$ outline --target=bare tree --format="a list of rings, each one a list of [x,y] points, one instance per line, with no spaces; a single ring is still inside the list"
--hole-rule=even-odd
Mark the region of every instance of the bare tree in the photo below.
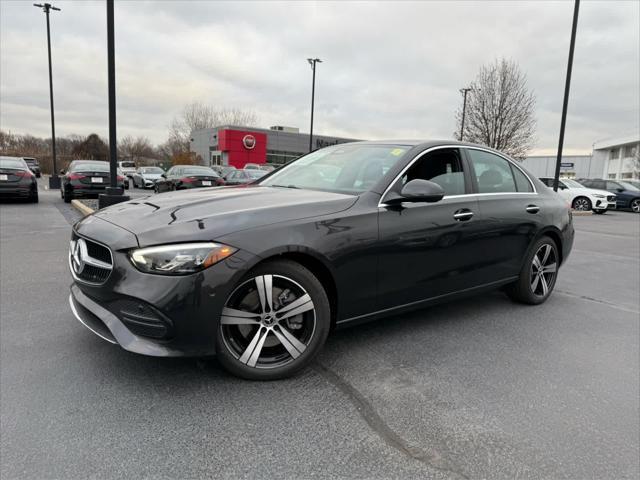
[[[155,151],[151,143],[148,138],[141,136],[135,138],[131,136],[126,136],[119,141],[118,150],[120,155],[124,158],[130,159],[134,162],[144,157],[152,158],[155,157]]]
[[[177,116],[171,121],[169,129],[169,138],[168,143],[175,154],[189,151],[191,132],[201,129],[210,128],[223,125],[253,126],[257,124],[257,115],[253,112],[234,108],[216,109],[212,106],[198,102],[194,102],[185,106],[181,114]]]
[[[526,76],[520,69],[516,62],[502,59],[482,67],[471,87],[467,100],[463,136],[464,140],[488,146],[504,152],[519,160],[525,159],[527,153],[534,145],[536,124],[534,116],[536,97],[527,87]],[[457,132],[455,138],[460,138],[463,106],[456,111]]]

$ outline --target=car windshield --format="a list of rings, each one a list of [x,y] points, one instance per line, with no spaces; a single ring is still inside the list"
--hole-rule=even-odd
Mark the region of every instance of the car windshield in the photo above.
[[[81,162],[77,163],[73,163],[70,168],[70,171],[95,172],[108,172],[110,171],[108,162]]]
[[[634,191],[640,191],[640,189],[629,183],[622,181],[617,182],[624,188],[627,190]]]
[[[38,161],[36,159],[32,158],[24,158],[24,161],[29,165],[38,165]]]
[[[204,175],[218,177],[218,174],[212,169],[208,167],[188,167],[183,169],[183,175]]]
[[[357,144],[344,144],[315,151],[283,167],[259,184],[266,186],[300,188],[358,194],[368,190],[376,184],[410,147],[406,146],[355,143]]]
[[[147,167],[142,169],[141,168],[142,173],[149,174],[162,174],[163,172],[163,170],[161,168],[157,167]]]
[[[267,172],[263,170],[251,169],[247,169],[249,170],[245,170],[249,176],[250,177],[254,179],[257,179],[262,177],[268,173],[269,172]]]
[[[12,158],[0,157],[0,168],[15,169],[24,169],[26,166],[22,159]]]
[[[564,183],[567,187],[572,188],[584,188],[584,186],[576,181],[571,179],[561,179],[561,182]]]

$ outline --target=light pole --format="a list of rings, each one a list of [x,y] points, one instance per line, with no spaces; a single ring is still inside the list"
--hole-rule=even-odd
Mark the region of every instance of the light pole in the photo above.
[[[469,87],[465,88],[460,89],[460,91],[463,95],[463,109],[461,123],[460,133],[459,140],[463,142],[464,128],[465,122],[466,108],[467,96],[468,92],[472,91],[473,89]]]
[[[107,44],[108,66],[108,99],[109,121],[109,142],[110,164],[110,186],[105,189],[107,193],[99,195],[99,208],[103,208],[110,205],[129,200],[129,197],[123,195],[123,188],[117,186],[117,147],[116,124],[116,97],[115,74],[114,5],[114,0],[106,0],[107,12]]]
[[[50,39],[50,29],[49,16],[50,10],[59,11],[62,10],[48,3],[43,4],[33,4],[33,6],[40,8],[46,13],[47,38],[48,58],[49,81],[50,93],[50,100],[52,139],[52,155],[53,171],[49,181],[49,189],[56,189],[60,188],[60,181],[57,170],[56,154],[55,133],[54,108],[52,74],[51,46]]]
[[[312,87],[311,110],[310,134],[309,139],[309,152],[312,151],[313,131],[314,107],[315,83],[316,63],[323,63],[319,58],[309,58],[307,59],[311,67],[313,72],[312,79]]]
[[[564,96],[559,138],[559,143],[556,162],[553,186],[553,190],[557,192],[558,187],[561,164],[566,118],[570,88],[575,42],[580,0],[575,0],[572,28],[569,53]]]

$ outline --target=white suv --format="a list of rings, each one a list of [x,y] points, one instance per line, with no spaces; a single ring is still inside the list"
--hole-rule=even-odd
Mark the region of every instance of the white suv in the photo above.
[[[601,214],[605,213],[608,209],[616,209],[616,196],[607,191],[588,188],[571,179],[559,178],[558,193],[569,202],[572,209],[579,211],[587,211],[591,210],[595,213]],[[539,179],[548,187],[553,188],[553,183],[554,179],[550,177],[543,177]]]

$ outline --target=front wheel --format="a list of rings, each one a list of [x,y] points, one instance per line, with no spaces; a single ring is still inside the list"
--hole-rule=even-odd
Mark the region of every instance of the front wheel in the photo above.
[[[326,292],[316,277],[302,265],[286,260],[278,260],[259,265],[244,278],[226,300],[216,334],[216,353],[221,364],[230,372],[240,377],[253,380],[273,380],[291,376],[309,364],[324,344],[330,329],[330,306]]]
[[[588,198],[584,197],[578,197],[573,200],[572,204],[572,208],[577,211],[587,211],[592,210],[592,204],[591,202]]]
[[[559,264],[559,258],[557,246],[550,237],[544,236],[536,241],[528,255],[520,272],[518,280],[509,286],[506,290],[507,295],[513,300],[518,302],[532,305],[536,305],[545,302],[553,290],[556,281]]]
[[[640,198],[636,198],[631,201],[630,206],[631,210],[635,213],[640,213]]]

